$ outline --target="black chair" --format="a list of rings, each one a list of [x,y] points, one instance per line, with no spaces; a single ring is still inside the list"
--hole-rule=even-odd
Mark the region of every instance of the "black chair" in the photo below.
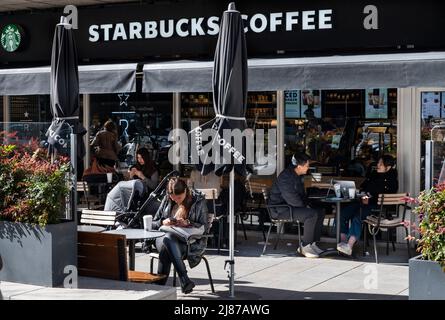
[[[376,264],[378,260],[376,237],[379,231],[386,230],[387,232],[387,241],[386,254],[389,255],[390,231],[396,230],[397,228],[402,227],[405,229],[408,257],[411,257],[410,245],[408,237],[408,227],[404,224],[405,220],[406,212],[409,207],[407,204],[407,193],[400,193],[396,194],[380,194],[378,201],[379,209],[373,211],[373,215],[368,216],[363,222],[364,232],[364,236],[363,255],[365,255],[367,244],[367,230],[373,237],[374,251]],[[392,241],[393,251],[395,251],[395,246],[393,238]],[[400,218],[400,209],[402,209],[402,215]]]
[[[273,224],[277,227],[277,237],[274,249],[274,251],[277,247],[280,239],[280,235],[284,229],[284,225],[287,223],[293,224],[297,224],[298,230],[298,245],[300,249],[300,252],[302,252],[301,243],[301,228],[299,220],[294,220],[292,214],[292,207],[286,204],[272,205],[268,204],[269,194],[268,190],[264,188],[263,191],[264,203],[265,201],[267,211],[269,215],[270,223],[268,231],[263,249],[262,255],[265,254],[270,234]],[[282,218],[278,217],[275,210],[279,208],[284,208],[288,210],[289,216],[288,218]],[[278,227],[279,223],[280,227]]]
[[[190,256],[198,256],[205,262],[208,276],[212,292],[212,293],[216,293],[215,292],[213,281],[208,261],[204,254],[205,254],[206,248],[205,248],[200,252],[194,252],[190,249],[194,241],[203,239],[204,238],[208,239],[213,237],[213,235],[209,234],[212,224],[214,220],[215,216],[214,214],[208,214],[208,227],[203,235],[194,235],[190,236],[187,242],[187,248],[186,252],[182,258],[183,260],[187,260]],[[149,254],[150,260],[150,273],[153,273],[153,265],[154,259],[159,259],[159,252],[153,252]],[[176,270],[173,264],[173,286],[176,286]]]
[[[228,216],[223,214],[219,215],[217,213],[217,208],[221,207],[221,204],[220,204],[215,201],[219,198],[218,191],[216,188],[209,188],[205,189],[197,189],[195,190],[200,192],[205,195],[206,200],[210,200],[212,204],[211,207],[209,214],[213,214],[213,222],[218,222],[218,235],[216,240],[217,242],[217,251],[219,255],[221,248],[221,242],[223,235],[223,228],[224,218]]]

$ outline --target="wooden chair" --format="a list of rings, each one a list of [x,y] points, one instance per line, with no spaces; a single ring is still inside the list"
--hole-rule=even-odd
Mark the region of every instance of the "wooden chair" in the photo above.
[[[126,239],[125,235],[120,235],[104,233],[78,232],[78,275],[85,276],[103,278],[117,280],[144,283],[152,283],[165,278],[165,276],[139,271],[130,271],[127,266]]]
[[[204,194],[206,200],[208,200],[212,201],[212,212],[209,212],[209,214],[213,214],[214,220],[212,221],[218,221],[218,233],[217,246],[218,254],[220,253],[221,247],[221,241],[223,234],[223,221],[225,217],[224,215],[217,215],[217,207],[220,207],[221,205],[216,203],[216,199],[217,200],[219,196],[218,191],[216,188],[210,188],[206,189],[195,189],[203,194]]]
[[[373,215],[369,216],[363,221],[364,231],[364,252],[367,241],[367,230],[373,237],[374,251],[376,264],[378,262],[378,258],[376,240],[376,236],[379,231],[383,230],[387,230],[387,244],[386,253],[389,254],[390,231],[395,230],[402,226],[405,230],[406,237],[408,237],[408,228],[404,223],[407,209],[409,208],[406,199],[408,195],[407,193],[398,193],[396,194],[380,194],[378,200],[379,209],[375,210]],[[408,238],[405,242],[407,243],[408,257],[411,258],[410,244]],[[395,251],[395,245],[392,239],[393,250]],[[402,215],[400,218],[400,209],[402,209]]]
[[[114,228],[116,219],[116,211],[109,211],[93,210],[83,209],[81,216],[80,223],[83,224],[95,226],[100,226],[104,228],[104,230]]]
[[[250,216],[250,224],[253,225],[253,216],[256,216],[258,218],[264,241],[266,238],[263,221],[260,217],[266,208],[263,195],[263,189],[267,188],[266,184],[258,182],[254,182],[247,180],[245,186],[246,192],[246,196],[243,202],[243,207],[240,212],[237,212],[237,220],[239,216],[242,226],[244,232],[245,240],[247,239],[243,218],[248,219]]]
[[[78,210],[87,209],[92,209],[94,210],[103,208],[103,206],[100,202],[99,198],[96,196],[91,195],[90,192],[88,184],[84,181],[78,181],[76,190],[80,195],[79,200],[81,201],[78,205]]]

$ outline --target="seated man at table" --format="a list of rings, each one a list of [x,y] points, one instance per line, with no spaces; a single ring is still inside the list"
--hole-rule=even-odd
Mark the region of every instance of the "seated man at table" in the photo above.
[[[321,233],[324,216],[323,209],[314,209],[309,207],[304,187],[303,177],[307,172],[309,168],[309,156],[303,153],[293,155],[291,165],[281,173],[273,184],[270,194],[269,203],[271,205],[285,204],[291,206],[292,210],[292,217],[293,221],[299,221],[304,223],[304,233],[302,241],[302,250],[297,249],[298,252],[309,258],[318,258],[323,251],[317,246],[316,241],[320,240]],[[280,218],[289,219],[289,210],[285,207],[275,209],[275,214]]]
[[[378,208],[377,202],[379,194],[390,193],[396,193],[398,189],[397,169],[394,169],[395,161],[393,157],[389,155],[384,155],[379,158],[376,170],[371,172],[370,174],[360,187],[361,191],[367,194],[361,198],[361,202],[350,203],[341,210],[340,224],[341,232],[341,241],[337,246],[337,250],[347,255],[352,255],[352,250],[355,243],[361,236],[362,222],[367,216],[371,214],[371,211]]]

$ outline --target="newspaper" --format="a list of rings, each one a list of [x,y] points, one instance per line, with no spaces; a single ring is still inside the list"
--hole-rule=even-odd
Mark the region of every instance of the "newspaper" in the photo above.
[[[204,226],[203,224],[200,228],[190,227],[170,226],[161,226],[159,230],[161,231],[174,233],[180,236],[186,240],[187,241],[189,240],[190,236],[195,235],[203,235],[204,233]]]

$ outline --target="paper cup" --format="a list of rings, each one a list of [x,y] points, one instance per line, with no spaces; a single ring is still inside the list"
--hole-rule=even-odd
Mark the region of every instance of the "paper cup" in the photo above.
[[[349,197],[350,199],[354,199],[356,195],[356,191],[355,188],[349,188]]]
[[[113,175],[113,173],[107,173],[107,183],[112,183]]]
[[[149,231],[151,231],[152,227],[152,215],[147,215],[143,216],[143,224],[144,230]]]

